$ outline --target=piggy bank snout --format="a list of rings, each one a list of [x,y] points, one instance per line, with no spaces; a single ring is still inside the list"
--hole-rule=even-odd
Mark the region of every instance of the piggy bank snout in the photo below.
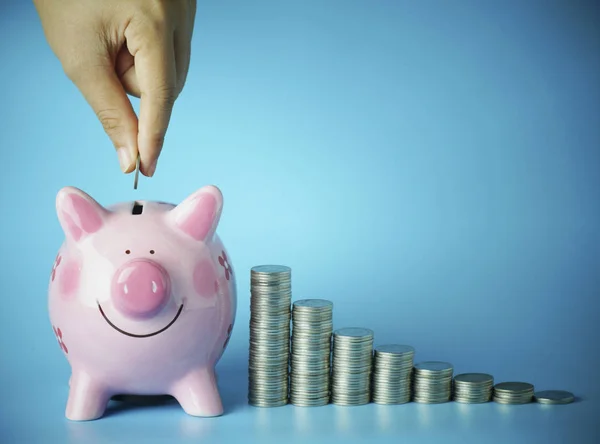
[[[115,308],[125,315],[135,317],[149,317],[156,313],[163,308],[170,296],[170,283],[168,274],[160,265],[152,261],[143,259],[137,259],[126,263],[117,270],[113,278],[111,298]]]

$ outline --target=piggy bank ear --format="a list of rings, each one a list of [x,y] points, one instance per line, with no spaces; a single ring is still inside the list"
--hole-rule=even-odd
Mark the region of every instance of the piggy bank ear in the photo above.
[[[216,230],[220,218],[223,202],[222,194],[218,188],[214,186],[205,186],[191,195],[169,212],[170,221],[180,230],[198,241],[204,241],[212,238]]]
[[[56,200],[56,207],[58,218],[66,236],[77,242],[81,241],[87,236],[99,230],[103,225],[108,211],[99,204],[91,197],[79,189],[72,187],[65,187],[58,192]]]

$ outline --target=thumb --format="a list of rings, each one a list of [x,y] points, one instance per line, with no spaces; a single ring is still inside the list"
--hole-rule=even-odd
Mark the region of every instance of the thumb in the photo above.
[[[98,63],[98,61],[84,65],[80,65],[68,73],[70,78],[78,88],[94,111],[117,151],[119,162],[123,173],[130,173],[134,169],[138,151],[137,146],[137,134],[138,124],[136,115],[124,89],[108,57],[106,61]]]

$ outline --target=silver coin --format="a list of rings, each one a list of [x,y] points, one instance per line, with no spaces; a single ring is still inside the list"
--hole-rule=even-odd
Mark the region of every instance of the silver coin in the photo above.
[[[509,400],[493,397],[493,401],[500,404],[514,405],[527,404],[532,402],[532,398],[527,399]]]
[[[266,287],[252,286],[250,290],[250,300],[251,304],[252,304],[258,301],[264,300],[272,302],[277,299],[291,300],[292,293],[292,289],[290,285],[282,285],[274,286],[273,285]]]
[[[366,328],[361,328],[351,327],[349,328],[345,328],[339,329],[334,332],[334,336],[343,339],[351,339],[355,338],[359,339],[366,338],[373,338],[374,334],[373,330]]]
[[[469,384],[482,384],[493,383],[493,376],[488,374],[482,373],[465,373],[454,376],[454,380],[456,384],[462,383]]]
[[[303,308],[312,309],[327,309],[331,310],[333,308],[333,304],[331,301],[322,299],[302,299],[304,300],[299,300],[294,303],[294,306],[301,309]]]
[[[134,190],[137,190],[138,186],[139,175],[140,169],[140,164],[141,160],[139,152],[136,161],[136,167],[134,177]]]
[[[483,399],[467,400],[458,398],[454,398],[453,401],[456,402],[463,404],[480,404],[487,403],[491,401],[490,399]]]
[[[574,394],[570,392],[561,390],[547,390],[535,392],[534,396],[536,401],[541,404],[565,404],[572,403],[575,399]]]
[[[413,398],[413,402],[424,404],[440,404],[445,403],[450,401],[450,399],[438,399],[434,400],[417,398]]]
[[[280,274],[291,274],[291,268],[287,266],[279,265],[258,265],[260,266],[255,266],[251,268],[251,274],[265,274],[269,275]]]
[[[386,344],[384,345],[380,345],[374,348],[375,354],[389,355],[406,355],[415,353],[415,349],[412,347],[407,345],[391,344]]]
[[[499,383],[494,386],[494,391],[500,393],[504,393],[515,394],[520,393],[529,392],[534,390],[534,386],[532,384],[523,382],[502,382],[504,383]]]
[[[426,361],[415,364],[415,370],[423,373],[428,372],[448,372],[453,371],[453,365],[447,362],[437,361]]]
[[[249,404],[255,407],[263,407],[268,408],[285,406],[285,405],[289,403],[287,398],[275,401],[265,401],[258,399],[253,398],[249,398]]]

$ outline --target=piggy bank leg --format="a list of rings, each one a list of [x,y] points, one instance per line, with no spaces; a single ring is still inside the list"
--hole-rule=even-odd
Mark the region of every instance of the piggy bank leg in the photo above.
[[[71,420],[76,421],[81,421],[92,420],[100,418],[104,413],[110,397],[109,393],[104,386],[93,379],[90,375],[85,372],[77,371],[72,374],[69,382],[70,387],[66,410],[66,417]]]
[[[186,413],[192,416],[207,417],[219,416],[223,414],[223,408],[221,398],[218,391],[215,374],[214,370],[205,368],[191,372],[175,384],[171,393],[178,401]]]

